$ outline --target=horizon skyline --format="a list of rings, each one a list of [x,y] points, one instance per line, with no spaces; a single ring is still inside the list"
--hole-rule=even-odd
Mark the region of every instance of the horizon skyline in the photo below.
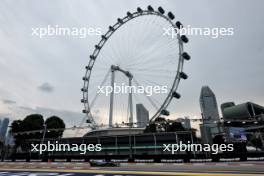
[[[190,40],[185,49],[192,57],[191,61],[185,64],[185,72],[191,77],[180,84],[178,92],[183,96],[180,100],[172,103],[170,107],[172,116],[167,117],[173,119],[186,116],[195,117],[201,117],[201,112],[199,102],[200,91],[202,86],[207,85],[212,89],[216,96],[219,112],[221,112],[220,105],[225,102],[233,101],[238,104],[250,101],[264,106],[263,90],[264,86],[261,76],[264,72],[263,67],[264,44],[261,38],[264,27],[261,21],[264,17],[260,7],[264,4],[262,1],[257,1],[253,4],[248,2],[242,4],[237,1],[223,1],[214,5],[206,1],[196,2],[194,6],[190,7],[193,14],[187,13],[176,5],[187,6],[188,2],[183,2],[170,0],[164,1],[128,1],[127,3],[117,0],[121,7],[110,4],[103,0],[98,1],[80,2],[75,4],[68,1],[66,3],[56,2],[51,9],[46,2],[41,2],[41,7],[33,1],[29,1],[27,6],[22,3],[16,3],[12,1],[6,1],[0,4],[0,37],[3,41],[0,45],[0,116],[8,114],[10,119],[22,119],[23,114],[32,113],[39,113],[45,116],[62,115],[68,126],[78,125],[84,116],[81,112],[83,107],[80,101],[81,97],[82,77],[84,73],[84,69],[93,48],[101,36],[93,35],[83,39],[72,37],[58,36],[41,39],[31,35],[31,28],[57,24],[63,26],[70,27],[75,26],[80,27],[84,26],[102,29],[103,33],[107,30],[108,26],[114,23],[118,17],[124,16],[127,11],[135,11],[137,6],[144,8],[151,4],[155,9],[160,6],[175,13],[176,19],[186,25],[206,27],[234,27],[234,36],[224,37],[214,39],[203,36],[187,36]],[[244,9],[255,9],[250,13],[244,13]],[[255,27],[249,30],[248,23]],[[251,41],[255,41],[249,44],[245,41]],[[239,13],[235,11],[239,7]],[[103,14],[97,12],[109,12]]]

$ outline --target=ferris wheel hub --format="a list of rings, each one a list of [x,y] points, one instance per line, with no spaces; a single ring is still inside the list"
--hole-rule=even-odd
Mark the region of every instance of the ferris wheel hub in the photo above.
[[[112,72],[117,71],[119,71],[123,73],[130,79],[134,78],[133,77],[133,76],[130,72],[125,70],[121,68],[120,67],[120,66],[115,65],[111,65],[111,70]]]

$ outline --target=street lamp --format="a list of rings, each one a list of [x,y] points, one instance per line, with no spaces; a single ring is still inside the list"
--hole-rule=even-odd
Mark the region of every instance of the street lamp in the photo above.
[[[44,142],[47,129],[47,125],[45,124],[42,126],[44,127],[42,140],[41,142],[43,145]]]

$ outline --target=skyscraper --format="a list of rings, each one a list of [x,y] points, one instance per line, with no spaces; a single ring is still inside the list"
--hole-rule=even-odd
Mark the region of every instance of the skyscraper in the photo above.
[[[4,118],[1,123],[0,130],[0,138],[3,142],[5,139],[6,134],[8,127],[9,123],[9,119],[8,118]]]
[[[143,104],[136,104],[136,106],[137,120],[138,126],[139,128],[143,128],[146,127],[147,123],[148,125],[149,119],[149,113],[147,109],[145,108]]]
[[[203,123],[211,123],[215,121],[219,121],[219,115],[217,103],[215,95],[211,89],[210,90],[209,86],[203,86],[201,90],[200,99],[200,106],[202,115]]]

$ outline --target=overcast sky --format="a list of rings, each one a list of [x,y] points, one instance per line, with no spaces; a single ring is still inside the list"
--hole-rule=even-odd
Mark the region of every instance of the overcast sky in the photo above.
[[[163,0],[158,1],[136,0],[79,0],[65,1],[59,0],[55,1],[51,0],[42,1],[26,0],[17,1],[13,0],[1,0],[0,6],[0,114],[8,116],[13,119],[23,118],[25,114],[33,112],[41,113],[47,116],[53,114],[63,116],[68,124],[73,125],[81,121],[83,115],[79,113],[82,109],[80,89],[83,83],[81,79],[84,74],[84,68],[95,44],[100,39],[96,35],[81,39],[77,37],[52,37],[41,39],[32,35],[32,28],[41,27],[49,25],[58,25],[68,27],[88,27],[101,28],[104,33],[110,24],[115,23],[117,17],[123,17],[127,11],[134,11],[138,6],[145,8],[150,4],[155,8],[162,6],[167,11],[172,11],[175,15],[176,19],[187,25],[195,27],[234,27],[234,35],[214,39],[204,36],[189,36],[190,42],[185,48],[192,56],[192,60],[185,65],[185,72],[189,74],[189,79],[180,84],[179,91],[182,95],[182,99],[171,105],[175,108],[175,112],[171,118],[187,115],[192,116],[200,116],[199,99],[200,90],[203,85],[209,85],[217,96],[218,104],[228,101],[234,101],[238,104],[249,100],[264,106],[264,57],[264,25],[263,21],[264,17],[263,8],[264,4],[262,0],[247,1],[233,0],[212,1],[208,0],[193,1]]]

